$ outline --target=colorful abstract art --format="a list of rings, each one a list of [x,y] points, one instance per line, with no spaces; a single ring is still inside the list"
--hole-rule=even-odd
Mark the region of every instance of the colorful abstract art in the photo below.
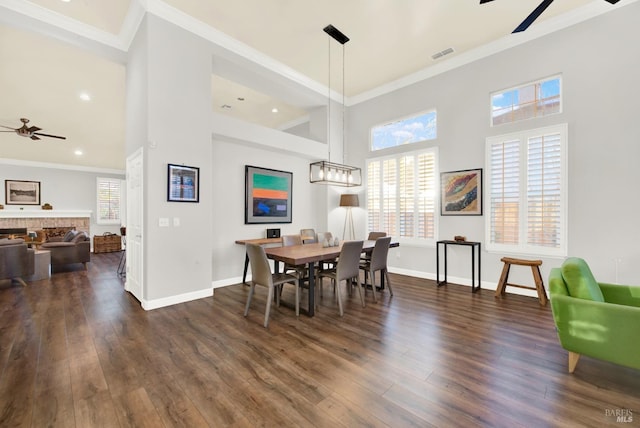
[[[292,219],[291,210],[292,182],[292,173],[288,172],[256,167],[247,165],[245,168],[245,224],[266,223],[291,223]]]
[[[465,170],[446,172],[441,174],[441,215],[482,215],[482,169],[472,169],[470,170]]]

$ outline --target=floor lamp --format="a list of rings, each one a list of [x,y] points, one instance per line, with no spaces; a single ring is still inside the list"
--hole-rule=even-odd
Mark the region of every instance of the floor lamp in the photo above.
[[[355,239],[354,227],[352,213],[352,207],[359,207],[359,200],[357,194],[342,194],[340,198],[340,207],[345,207],[347,210],[343,231],[343,240],[345,239],[346,233],[347,227],[350,233],[349,235],[351,240]]]

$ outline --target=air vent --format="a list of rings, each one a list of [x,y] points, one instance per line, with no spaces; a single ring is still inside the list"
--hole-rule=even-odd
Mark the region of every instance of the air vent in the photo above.
[[[432,59],[435,60],[436,60],[444,56],[454,52],[454,49],[450,47],[450,48],[445,49],[432,55]]]
[[[230,109],[232,108],[231,105],[225,104],[224,104],[219,108],[224,109]]]

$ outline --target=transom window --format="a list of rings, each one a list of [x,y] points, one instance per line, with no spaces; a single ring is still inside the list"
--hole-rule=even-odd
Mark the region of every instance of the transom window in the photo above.
[[[561,80],[560,76],[555,76],[548,79],[533,82],[514,88],[491,94],[491,125],[494,126],[547,115],[554,114],[561,112]]]
[[[371,131],[371,150],[374,151],[429,140],[435,139],[437,135],[437,115],[435,110],[433,110],[414,116],[394,121],[386,124],[373,127]]]
[[[488,138],[486,148],[486,164],[488,168],[487,185],[489,196],[489,214],[486,219],[487,250],[492,251],[559,256],[566,256],[567,242],[566,226],[567,188],[567,124],[555,126]]]
[[[367,189],[368,231],[383,231],[404,241],[411,240],[422,241],[434,241],[436,235],[436,217],[435,213],[437,193],[436,188],[437,164],[437,149],[433,148],[428,150],[401,154],[394,156],[372,159],[367,162]]]

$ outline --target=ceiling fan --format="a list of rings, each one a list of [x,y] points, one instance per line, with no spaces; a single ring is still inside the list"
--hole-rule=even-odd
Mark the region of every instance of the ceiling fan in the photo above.
[[[41,128],[36,126],[32,126],[28,127],[29,119],[21,118],[20,121],[24,124],[18,128],[14,128],[2,125],[0,127],[5,128],[12,131],[0,131],[1,132],[14,132],[18,135],[23,137],[27,137],[33,140],[40,140],[39,136],[40,137],[48,137],[62,139],[66,139],[66,137],[53,135],[49,134],[40,133]]]
[[[554,0],[543,0],[539,5],[512,33],[516,33],[524,31],[543,13]],[[604,0],[611,4],[615,4],[620,0]],[[480,4],[488,3],[494,0],[480,0]]]

